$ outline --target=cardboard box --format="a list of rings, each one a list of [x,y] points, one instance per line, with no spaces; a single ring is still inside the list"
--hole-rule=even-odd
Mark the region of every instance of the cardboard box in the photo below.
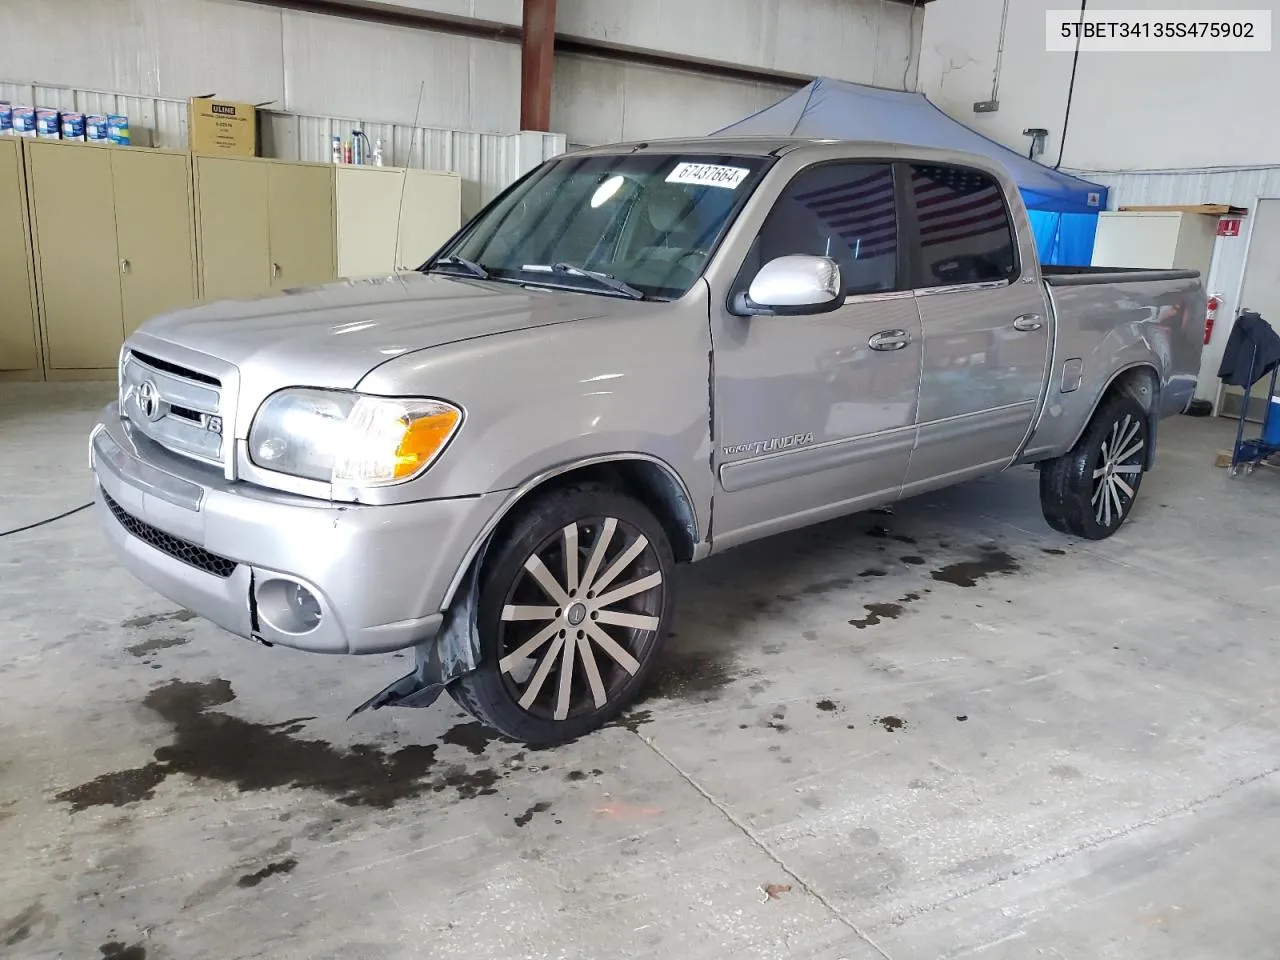
[[[257,155],[256,125],[256,110],[252,105],[208,98],[193,98],[189,100],[188,127],[190,151],[197,154],[252,157]]]

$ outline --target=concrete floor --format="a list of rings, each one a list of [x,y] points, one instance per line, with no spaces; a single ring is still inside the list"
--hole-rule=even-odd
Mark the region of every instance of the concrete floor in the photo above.
[[[89,512],[0,541],[0,955],[108,960],[400,960],[404,958],[927,958],[1256,958],[1277,955],[1280,875],[1280,658],[1274,625],[1280,528],[1280,473],[1230,480],[1211,460],[1231,440],[1228,423],[1176,418],[1165,426],[1160,461],[1123,533],[1105,544],[1076,543],[1049,532],[1039,517],[1034,474],[1026,470],[899,506],[894,516],[861,516],[733,552],[684,573],[681,612],[662,677],[625,723],[553,752],[491,741],[446,701],[427,711],[384,711],[347,722],[345,712],[406,667],[393,656],[347,661],[258,648],[185,616],[114,566]],[[0,531],[54,514],[89,499],[84,437],[109,387],[0,386]]]

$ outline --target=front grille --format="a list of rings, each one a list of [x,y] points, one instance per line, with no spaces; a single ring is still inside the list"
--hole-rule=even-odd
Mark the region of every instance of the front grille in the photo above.
[[[120,404],[121,412],[139,432],[171,452],[217,465],[224,465],[223,406],[223,384],[218,378],[207,373],[146,353],[131,350],[126,354],[122,370]]]
[[[132,535],[158,550],[190,566],[223,579],[229,578],[237,567],[236,562],[212,553],[193,543],[166,533],[146,523],[128,512],[103,490],[102,492],[105,503],[117,521]]]
[[[215,387],[220,387],[221,383],[216,377],[137,351],[130,351],[130,356],[155,369],[183,378]]]

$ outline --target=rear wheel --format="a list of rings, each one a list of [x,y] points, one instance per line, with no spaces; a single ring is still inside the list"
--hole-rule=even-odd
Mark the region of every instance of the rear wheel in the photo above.
[[[1040,487],[1042,510],[1047,522],[1056,530],[1093,540],[1105,539],[1117,531],[1131,513],[1141,483],[1149,440],[1147,413],[1133,397],[1121,395],[1113,398],[1101,407],[1074,448],[1061,458],[1045,463],[1040,472]]]
[[[473,716],[507,736],[532,745],[551,745],[579,737],[614,719],[639,693],[661,649],[671,615],[673,555],[661,525],[642,504],[602,487],[576,487],[553,492],[530,507],[491,554],[481,581],[476,617],[483,662],[477,670],[458,679],[449,689],[455,700]]]

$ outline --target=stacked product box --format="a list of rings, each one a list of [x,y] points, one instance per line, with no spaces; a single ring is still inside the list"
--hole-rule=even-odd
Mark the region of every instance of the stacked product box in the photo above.
[[[86,114],[84,118],[84,126],[86,139],[90,142],[105,143],[109,141],[107,115]]]
[[[14,105],[11,111],[11,126],[13,135],[34,138],[36,134],[36,119],[34,107]]]
[[[83,113],[75,112],[63,112],[60,119],[61,137],[65,140],[85,141],[85,117]]]
[[[131,144],[131,133],[128,115],[87,114],[77,111],[62,111],[51,108],[36,108],[0,101],[0,135],[36,138],[110,143],[127,146]]]
[[[107,136],[109,141],[117,145],[128,146],[132,142],[128,117],[123,115],[107,115]]]
[[[60,124],[60,110],[45,108],[37,108],[35,112],[36,136],[42,139],[59,139],[61,135]]]

